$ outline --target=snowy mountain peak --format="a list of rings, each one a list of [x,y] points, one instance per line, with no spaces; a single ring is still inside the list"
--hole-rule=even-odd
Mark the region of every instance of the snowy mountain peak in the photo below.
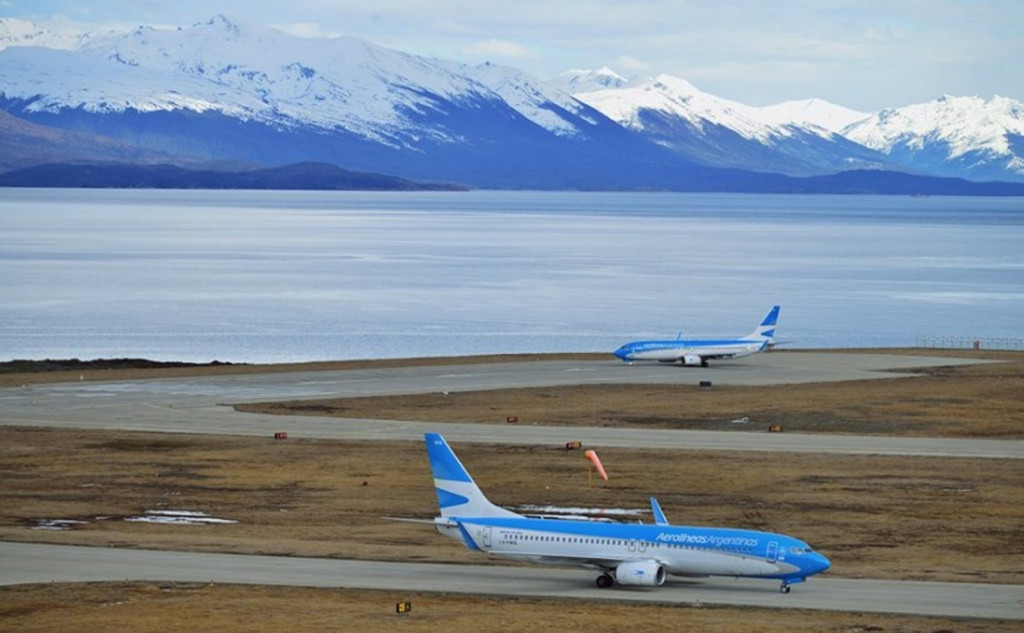
[[[821,99],[813,98],[812,99],[788,101],[759,108],[763,121],[780,125],[792,124],[799,125],[811,125],[819,127],[833,133],[838,133],[843,129],[856,122],[868,118],[869,114],[840,106]]]
[[[1021,139],[1024,135],[1024,105],[1020,101],[996,96],[987,101],[977,96],[960,97],[945,95],[933,101],[897,108],[886,109],[862,121],[852,124],[843,130],[843,134],[857,142],[888,154],[910,150],[920,151],[930,147],[932,152],[943,151],[946,161],[969,157],[973,163],[981,160],[1000,161],[1007,169],[1024,176],[1024,159],[1015,153],[1020,151]]]
[[[685,98],[705,95],[691,83],[681,78],[666,74],[660,74],[644,84],[644,89],[650,91],[658,91],[664,94],[673,96],[673,98]]]
[[[238,23],[229,18],[223,14],[218,14],[201,24],[213,27],[220,31],[237,35],[241,34],[242,30]]]
[[[607,89],[575,95],[578,99],[600,111],[610,118],[631,129],[640,129],[644,126],[641,120],[645,112],[655,112],[663,116],[678,117],[699,129],[709,124],[725,126],[750,139],[766,139],[776,130],[757,119],[756,109],[702,92],[687,80],[665,74],[641,82],[631,83],[625,87]]]

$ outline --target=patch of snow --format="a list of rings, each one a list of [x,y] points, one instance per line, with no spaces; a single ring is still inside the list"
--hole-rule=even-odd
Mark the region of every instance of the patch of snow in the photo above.
[[[566,507],[530,505],[519,505],[516,510],[535,516],[548,518],[605,521],[643,515],[650,511],[646,509],[600,508]]]
[[[238,521],[213,517],[203,512],[171,510],[147,510],[144,516],[127,517],[124,521],[131,522],[158,523],[162,524],[185,525],[230,524],[236,523]]]
[[[43,519],[38,521],[36,525],[31,529],[42,530],[60,531],[72,529],[74,525],[87,523],[85,521],[64,519]]]

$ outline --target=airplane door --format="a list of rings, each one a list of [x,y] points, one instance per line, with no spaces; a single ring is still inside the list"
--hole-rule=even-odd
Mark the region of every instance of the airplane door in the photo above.
[[[768,545],[767,550],[767,558],[768,562],[773,563],[777,561],[778,543],[774,541],[770,541]]]
[[[645,553],[647,546],[643,540],[631,539],[627,543],[627,548],[630,553]]]
[[[491,526],[487,526],[483,528],[482,539],[482,544],[485,549],[490,549],[492,545],[492,530]]]

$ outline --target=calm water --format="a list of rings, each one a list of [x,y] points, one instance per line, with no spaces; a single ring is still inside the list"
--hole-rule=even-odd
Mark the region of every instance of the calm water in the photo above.
[[[167,360],[254,362],[557,351],[610,351],[628,339],[676,335],[738,335],[748,333],[773,303],[782,304],[779,337],[793,347],[906,346],[925,336],[1024,338],[1024,199],[986,198],[497,192],[439,193],[221,192],[0,189],[0,359],[133,356]]]

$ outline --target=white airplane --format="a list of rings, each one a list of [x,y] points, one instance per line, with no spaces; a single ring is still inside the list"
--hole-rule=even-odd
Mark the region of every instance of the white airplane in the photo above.
[[[775,579],[781,582],[780,591],[788,594],[791,586],[828,569],[831,562],[802,541],[786,535],[752,530],[670,525],[655,498],[651,499],[655,524],[635,524],[549,518],[531,518],[497,506],[487,500],[440,433],[426,433],[425,440],[440,510],[433,522],[438,532],[461,542],[471,550],[537,563],[578,566],[601,571],[595,582],[601,589],[614,585],[661,586],[668,576],[721,576]]]
[[[685,339],[681,337],[671,340],[646,340],[627,343],[616,350],[614,355],[626,362],[642,360],[658,361],[668,363],[680,362],[684,365],[707,367],[710,360],[738,358],[761,352],[774,342],[775,329],[781,307],[777,305],[772,307],[756,329],[746,337],[727,339]]]

